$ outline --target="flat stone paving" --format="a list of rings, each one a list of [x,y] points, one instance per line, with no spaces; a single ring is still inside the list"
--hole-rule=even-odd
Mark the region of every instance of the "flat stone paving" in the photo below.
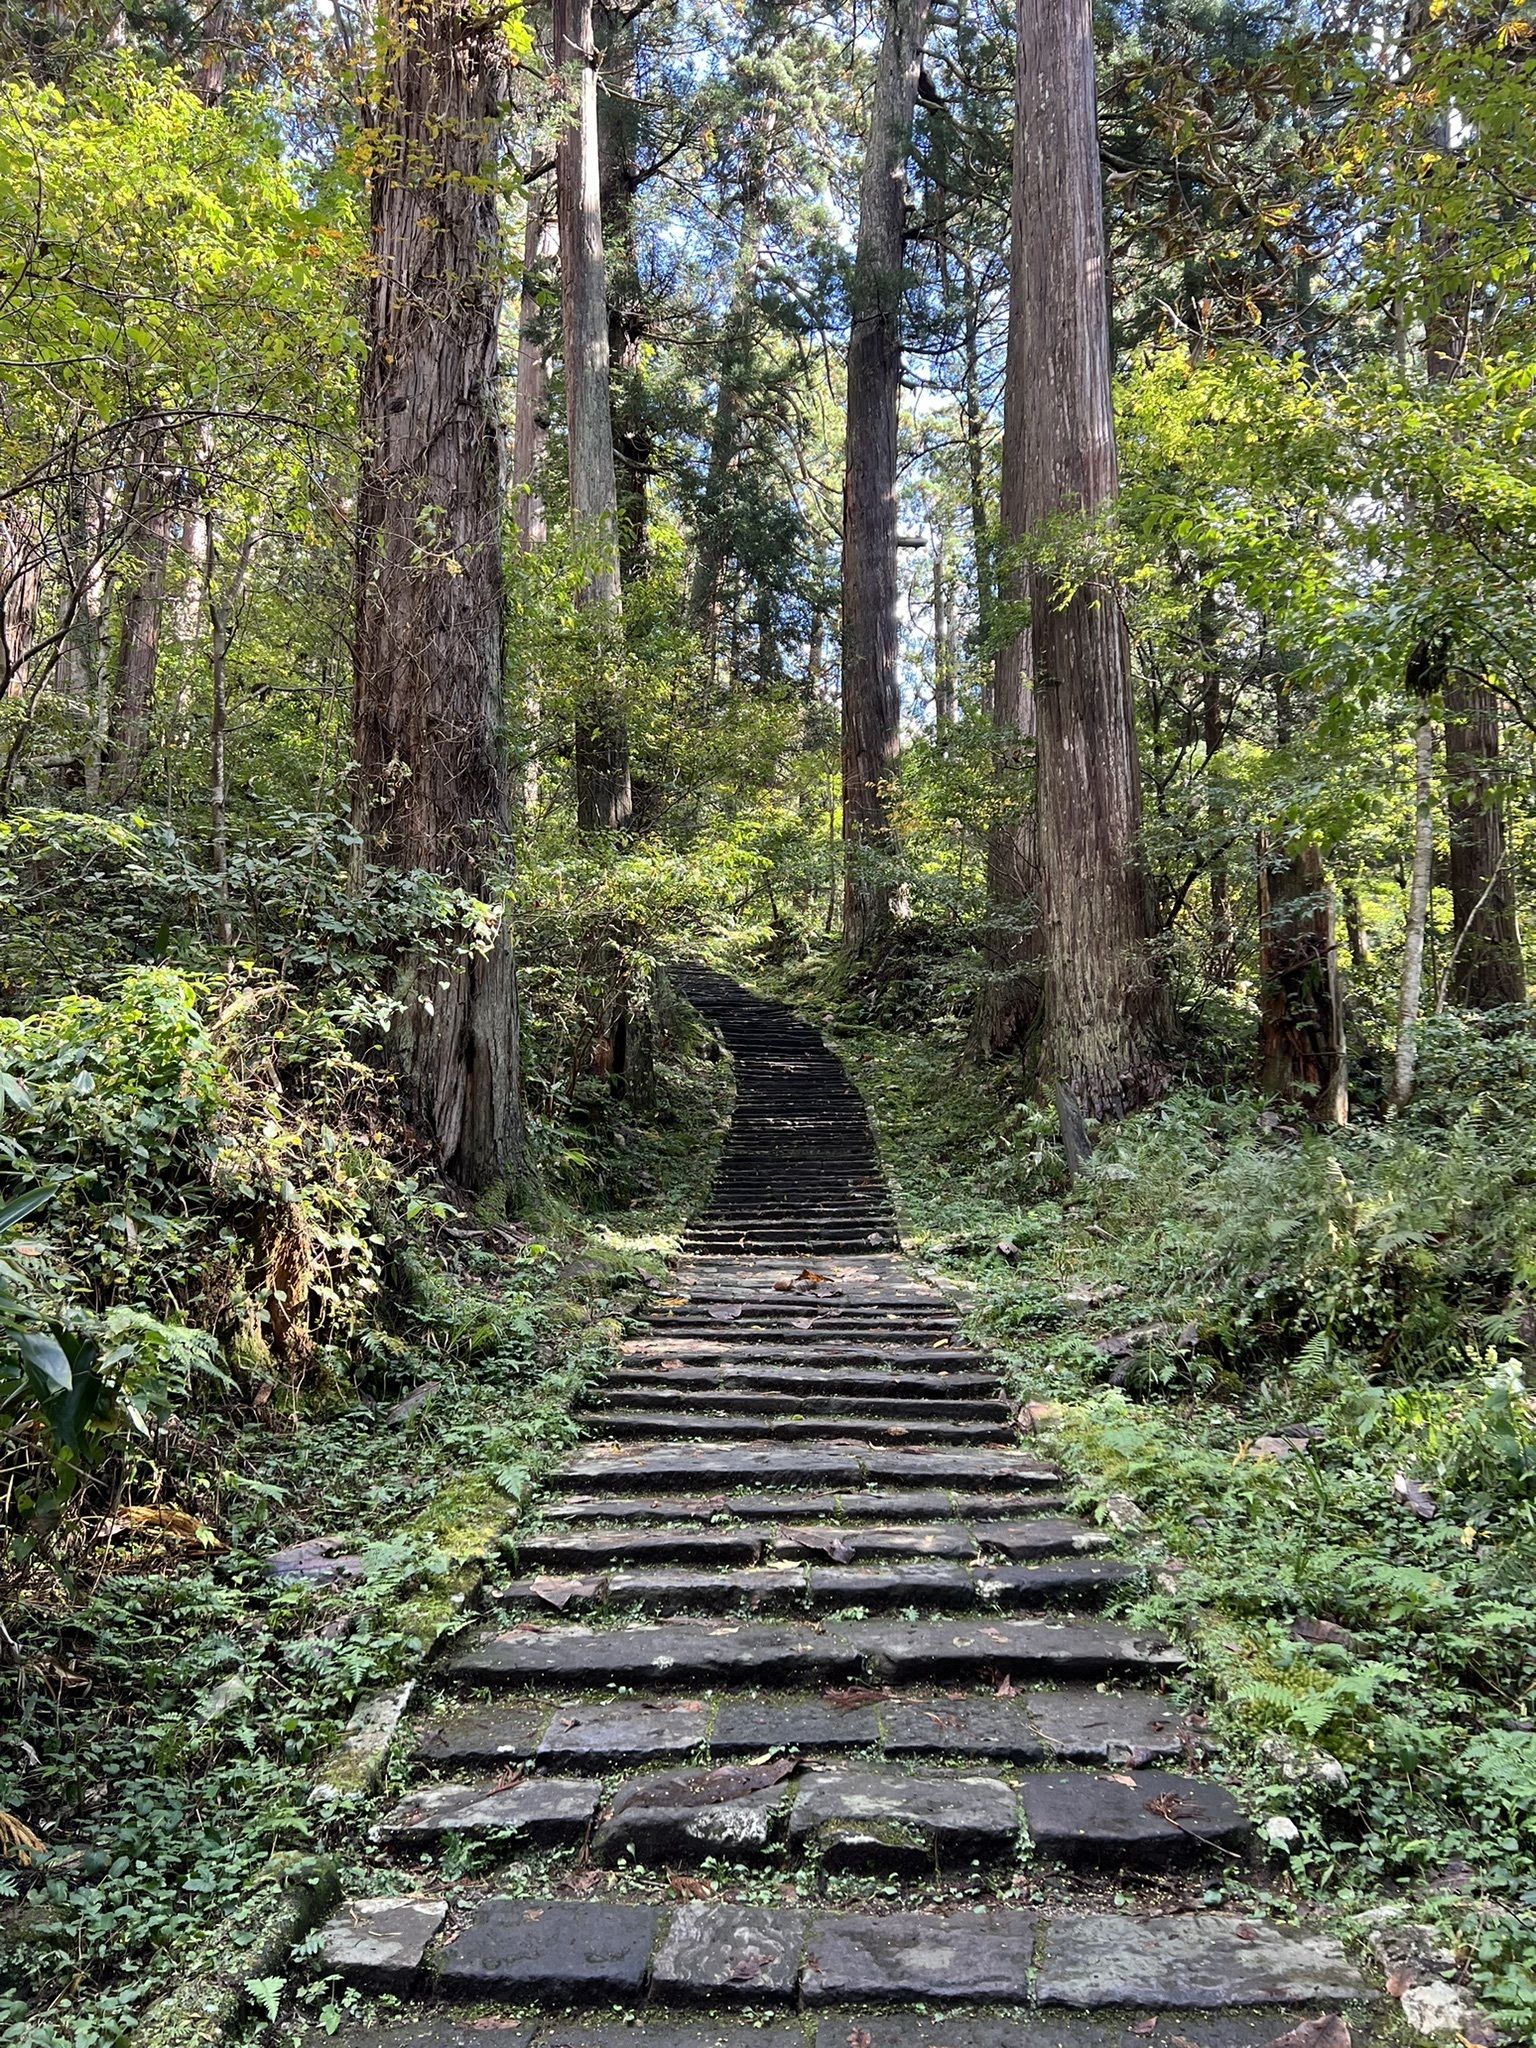
[[[1169,1694],[1184,1665],[1178,1646],[1116,1618],[1142,1577],[1037,1447],[1012,1444],[1004,1380],[942,1294],[892,1254],[890,1212],[859,1099],[809,1027],[713,976],[687,984],[736,1059],[737,1111],[712,1202],[685,1260],[585,1412],[593,1440],[569,1456],[505,1545],[510,1571],[488,1587],[487,1609],[442,1656],[413,1734],[411,1787],[374,1821],[374,1841],[411,1871],[340,1907],[315,1942],[319,1969],[418,2008],[327,2037],[354,2048],[824,2048],[1127,2048],[1164,2038],[1196,2048],[1264,2048],[1304,2016],[1347,2009],[1357,2042],[1371,2037],[1370,1988],[1328,1937],[1194,1904],[1210,1876],[1160,1880],[1172,1908],[1105,1912],[1143,1872],[1240,1870],[1252,1847],[1247,1815],[1215,1777],[1204,1723]],[[830,1905],[825,1886],[837,1874],[886,1879],[875,1910]],[[478,1843],[477,1879],[460,1886],[430,1865],[455,1840]],[[768,1882],[738,1903],[720,1873],[755,1865]],[[969,1872],[965,1903],[932,1884],[951,1870]],[[538,1897],[529,1856],[547,1856],[551,1896]]]

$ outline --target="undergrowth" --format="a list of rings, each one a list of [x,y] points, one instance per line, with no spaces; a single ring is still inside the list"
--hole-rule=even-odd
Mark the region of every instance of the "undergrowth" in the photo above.
[[[1536,1407],[1532,1397],[1536,1032],[1525,1013],[1429,1021],[1412,1111],[1318,1136],[1241,1089],[1190,1085],[1105,1136],[1086,1176],[1067,1182],[1051,1118],[1023,1095],[1016,1070],[978,1068],[965,1052],[962,1015],[885,1026],[808,964],[773,978],[827,1026],[871,1106],[909,1247],[932,1262],[970,1304],[970,1326],[1009,1362],[1020,1398],[1057,1405],[1056,1438],[1095,1496],[1129,1494],[1170,1562],[1135,1617],[1193,1644],[1230,1775],[1240,1778],[1272,1859],[1300,1895],[1362,1913],[1394,1899],[1449,1939],[1465,1978],[1511,2038],[1536,2039]]]

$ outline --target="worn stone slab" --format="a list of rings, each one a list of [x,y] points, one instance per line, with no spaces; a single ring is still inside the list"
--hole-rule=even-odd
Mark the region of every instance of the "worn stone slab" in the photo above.
[[[720,1701],[709,1745],[715,1756],[754,1755],[769,1749],[858,1748],[877,1744],[880,1730],[872,1705],[854,1703],[844,1708],[823,1700],[725,1698]]]
[[[1112,1593],[1140,1584],[1143,1576],[1138,1567],[1121,1561],[1072,1556],[1028,1564],[986,1565],[975,1568],[973,1580],[977,1595],[1009,1607],[1059,1605],[1098,1605]]]
[[[540,2025],[536,2037],[537,2048],[806,2048],[805,2035],[794,2021],[771,2025],[756,2022],[739,2023],[724,2019],[706,2018],[693,2023],[668,2017],[582,2025],[579,2021],[557,2020]],[[499,2048],[494,2038],[489,2048]]]
[[[882,1489],[836,1496],[832,1512],[849,1521],[948,1520],[956,1515],[956,1499],[947,1491],[936,1488],[897,1490]],[[786,1519],[792,1521],[814,1512],[807,1505],[786,1503]]]
[[[869,1669],[894,1678],[931,1679],[949,1674],[972,1675],[980,1668],[1008,1671],[1051,1671],[1065,1676],[1102,1675],[1128,1671],[1154,1672],[1180,1668],[1184,1659],[1159,1638],[1135,1635],[1109,1627],[1000,1618],[972,1622],[903,1624],[880,1622],[842,1624],[835,1632],[838,1641],[849,1643]]]
[[[711,1709],[704,1701],[662,1702],[622,1699],[595,1703],[572,1702],[558,1706],[549,1715],[547,1729],[538,1752],[539,1762],[555,1766],[569,1764],[619,1766],[684,1758],[700,1747],[708,1733]]]
[[[1048,1924],[1036,1994],[1040,2004],[1078,2007],[1137,2005],[1152,2010],[1244,2005],[1336,2003],[1372,1995],[1334,1939],[1301,1937],[1262,1921],[1229,1915],[1194,1914],[1165,1916],[1065,1915]]]
[[[708,1521],[726,1511],[725,1496],[695,1497],[672,1495],[660,1497],[602,1494],[554,1494],[540,1499],[539,1512],[542,1520],[578,1523],[592,1522],[622,1524],[655,1521]]]
[[[977,1520],[971,1526],[974,1539],[981,1547],[1000,1551],[1011,1558],[1028,1559],[1101,1550],[1112,1544],[1113,1538],[1109,1532],[1070,1518],[1060,1517],[1035,1517],[1021,1520]]]
[[[764,1786],[761,1771],[725,1766],[699,1771],[658,1773],[632,1781],[617,1790],[610,1811],[593,1838],[593,1856],[610,1864],[629,1854],[646,1865],[697,1861],[708,1854],[732,1858],[762,1855],[775,1836],[789,1801],[790,1787],[783,1777]]]
[[[801,1998],[808,2007],[870,2002],[911,2001],[1022,2004],[1028,2000],[1036,1923],[1033,1915],[1011,1909],[979,1914],[817,1915],[808,1934]]]
[[[1256,2009],[1185,2013],[1148,2035],[1146,2019],[1130,2014],[1112,2016],[1061,2009],[999,2018],[984,2014],[932,2015],[894,2007],[832,2013],[817,2021],[813,2048],[918,2048],[1160,2048],[1173,2048],[1175,2035],[1195,2048],[1268,2048],[1308,2015],[1300,2010]],[[1354,2011],[1348,2021],[1357,2048],[1373,2037],[1373,2028]]]
[[[416,1735],[414,1754],[419,1760],[442,1768],[489,1767],[501,1763],[531,1760],[538,1751],[549,1716],[544,1708],[487,1708],[454,1713],[423,1725]]]
[[[747,1530],[700,1527],[685,1522],[637,1529],[570,1532],[526,1538],[510,1545],[520,1568],[544,1571],[605,1572],[617,1566],[653,1563],[676,1564],[700,1563],[753,1565],[760,1560],[765,1540],[762,1534]]]
[[[601,1446],[562,1465],[556,1475],[557,1483],[607,1487],[617,1490],[652,1489],[659,1484],[689,1486],[712,1483],[739,1488],[747,1483],[794,1483],[842,1489],[860,1484],[865,1468],[848,1448],[808,1442],[782,1446],[756,1444],[748,1438],[719,1445],[676,1444],[660,1448],[635,1448],[623,1443]]]
[[[487,1635],[446,1659],[443,1668],[452,1677],[482,1683],[528,1683],[548,1679],[578,1683],[688,1680],[724,1677],[807,1679],[853,1675],[859,1667],[860,1649],[841,1638],[800,1624],[639,1624],[611,1631],[577,1628],[542,1630],[528,1628]]]
[[[770,1493],[731,1493],[724,1502],[728,1512],[744,1520],[777,1522],[804,1516],[833,1516],[839,1511],[839,1497],[831,1493],[798,1493],[783,1494]]]
[[[827,1838],[848,1825],[885,1824],[914,1832],[941,1860],[1012,1853],[1018,1841],[1019,1807],[1013,1788],[1001,1780],[973,1774],[856,1767],[821,1767],[803,1773],[789,1817],[790,1838],[802,1843],[811,1838]],[[882,1868],[878,1827],[869,1836],[863,1867]]]
[[[898,1558],[972,1559],[977,1547],[969,1529],[957,1522],[862,1527],[792,1526],[779,1529],[771,1539],[775,1559],[800,1558],[819,1565],[847,1566],[868,1559]]]
[[[372,1838],[386,1844],[432,1846],[452,1837],[476,1838],[514,1831],[528,1842],[546,1847],[581,1838],[595,1815],[603,1787],[599,1780],[531,1778],[512,1786],[453,1784],[424,1786],[393,1808],[371,1831]]]
[[[890,1756],[948,1754],[1026,1764],[1039,1763],[1046,1752],[1022,1698],[940,1698],[883,1701],[879,1709],[884,1751]]]
[[[899,1486],[936,1485],[967,1490],[997,1485],[1015,1488],[1060,1486],[1064,1477],[1059,1467],[1048,1465],[1024,1453],[1003,1450],[933,1449],[906,1450],[871,1449],[860,1453],[860,1460],[866,1480]]]
[[[1055,1691],[1032,1691],[1027,1698],[1028,1713],[1048,1752],[1066,1761],[1111,1763],[1129,1766],[1185,1755],[1192,1744],[1198,1746],[1203,1737],[1189,1727],[1170,1701],[1144,1693],[1121,1694],[1079,1687],[1066,1687]]]
[[[1158,1771],[1117,1774],[1080,1771],[1032,1774],[1021,1781],[1018,1793],[1035,1852],[1075,1864],[1127,1864],[1144,1869],[1198,1861],[1214,1849],[1236,1853],[1248,1840],[1248,1822],[1231,1794],[1218,1784]]]
[[[652,1968],[652,1996],[680,2001],[790,1999],[796,1991],[808,1918],[805,1912],[700,1902],[686,1904],[675,1912]]]
[[[658,1909],[645,1905],[490,1898],[481,1901],[443,1954],[438,1982],[449,1997],[526,1997],[580,2003],[638,1996],[644,1984],[661,1917]]]
[[[809,1594],[818,1606],[880,1606],[907,1605],[970,1606],[977,1598],[971,1573],[964,1565],[943,1559],[907,1563],[812,1566],[809,1571]]]
[[[531,2048],[536,2028],[529,2022],[511,2019],[482,2019],[468,2026],[441,2019],[343,2028],[331,2035],[317,2028],[302,2036],[302,2048]]]
[[[406,1995],[416,1982],[429,1944],[443,1925],[448,1910],[442,1901],[400,1895],[348,1901],[320,1930],[316,1952],[323,1971],[338,1974],[354,1987],[371,1994]]]

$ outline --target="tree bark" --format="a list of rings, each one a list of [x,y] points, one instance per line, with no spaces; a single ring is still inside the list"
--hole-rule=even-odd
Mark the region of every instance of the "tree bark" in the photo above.
[[[899,759],[900,717],[897,599],[898,427],[901,366],[900,312],[903,292],[906,174],[929,0],[887,0],[860,194],[860,215],[852,285],[847,380],[842,580],[844,946],[855,959],[873,954],[894,923],[893,889],[881,870],[895,852],[885,792]]]
[[[450,959],[412,963],[391,1043],[405,1103],[449,1177],[483,1188],[516,1169],[519,1129],[516,995],[510,941],[495,893],[506,853],[507,793],[502,743],[502,451],[496,387],[500,279],[496,169],[505,57],[500,6],[479,0],[390,0],[369,181],[372,262],[360,411],[364,451],[359,497],[355,701],[359,809],[365,844],[399,871],[426,870],[492,907]]]
[[[1390,1101],[1393,1108],[1404,1108],[1412,1097],[1417,1053],[1417,1030],[1422,1001],[1425,947],[1433,871],[1433,836],[1432,777],[1434,742],[1433,712],[1427,693],[1420,696],[1414,746],[1414,838],[1405,921],[1405,939]]]
[[[609,615],[598,631],[619,623],[621,596],[618,548],[618,509],[610,393],[610,352],[598,150],[597,91],[591,0],[554,0],[553,48],[556,65],[571,83],[574,113],[562,126],[555,146],[560,247],[570,508],[573,533],[595,556],[584,597],[590,610]],[[578,826],[583,831],[616,830],[628,824],[632,809],[628,740],[623,711],[598,655],[596,676],[576,702],[574,745]]]
[[[1454,957],[1448,982],[1452,1000],[1469,1009],[1482,1010],[1524,1002],[1528,990],[1518,924],[1515,879],[1510,868],[1502,803],[1498,791],[1500,740],[1497,700],[1486,686],[1454,670],[1444,686],[1446,768],[1449,818],[1449,864],[1454,926]]]
[[[601,217],[608,260],[606,289],[610,369],[609,391],[615,463],[617,521],[621,583],[626,587],[646,575],[649,564],[649,497],[654,448],[641,363],[646,316],[642,305],[635,220],[635,197],[639,182],[638,147],[639,113],[635,69],[635,29],[619,5],[600,4],[594,13],[599,67],[597,109]]]
[[[35,514],[25,507],[12,506],[0,522],[0,663],[0,694],[9,699],[26,695],[28,660],[36,638],[37,618],[42,591],[44,553]]]
[[[1279,852],[1261,838],[1258,849],[1260,1012],[1260,1087],[1266,1094],[1304,1104],[1311,1121],[1321,1126],[1344,1124],[1348,1114],[1344,1013],[1337,964],[1333,897],[1318,848],[1310,842]]]
[[[524,554],[542,545],[548,535],[541,479],[546,454],[549,418],[549,330],[542,295],[547,292],[558,255],[558,231],[551,183],[545,178],[528,187],[519,307],[511,481],[518,545]]]
[[[136,789],[146,761],[152,725],[166,593],[168,559],[176,515],[172,489],[163,470],[164,452],[158,435],[145,444],[134,484],[125,557],[118,584],[118,631],[108,737],[107,794],[120,801]]]
[[[1159,1095],[1167,1085],[1168,1007],[1150,959],[1151,904],[1140,854],[1141,791],[1126,628],[1113,589],[1089,580],[1064,598],[1049,568],[1034,567],[1029,578],[1035,687],[1041,901],[1047,974],[1046,1066],[1067,1132],[1074,1112],[1089,1121],[1122,1115]],[[1093,515],[1116,497],[1118,478],[1111,399],[1108,313],[1090,0],[1018,0],[1022,237],[1018,267],[1022,352],[1031,392],[1022,435],[1021,526],[1031,536],[1060,516]]]

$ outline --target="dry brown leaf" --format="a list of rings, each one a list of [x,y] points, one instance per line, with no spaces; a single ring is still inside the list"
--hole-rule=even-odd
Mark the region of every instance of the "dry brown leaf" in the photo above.
[[[193,1548],[222,1551],[228,1548],[207,1526],[183,1511],[168,1506],[140,1506],[121,1507],[106,1526],[103,1534],[109,1537],[130,1533],[158,1535],[169,1541]]]
[[[995,1697],[1010,1698],[1017,1696],[1017,1689],[1010,1676],[1004,1674],[995,1688]]]
[[[1352,2048],[1352,2037],[1348,2025],[1340,2015],[1322,2015],[1302,2022],[1270,2040],[1264,2048]]]
[[[1136,1781],[1134,1777],[1124,1773],[1113,1772],[1108,1774],[1110,1781],[1132,1789],[1136,1789]]]
[[[667,1881],[674,1894],[680,1898],[692,1901],[701,1901],[710,1897],[710,1887],[708,1883],[698,1878],[681,1874],[668,1873]]]

